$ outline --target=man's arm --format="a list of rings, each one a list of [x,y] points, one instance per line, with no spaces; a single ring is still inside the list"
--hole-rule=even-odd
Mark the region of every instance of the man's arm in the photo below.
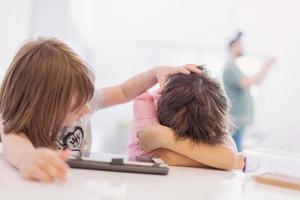
[[[261,68],[254,76],[250,77],[245,77],[241,78],[239,82],[239,86],[242,88],[248,88],[255,84],[257,84],[261,82],[266,76],[274,62],[274,60],[272,59],[268,60],[266,62]]]

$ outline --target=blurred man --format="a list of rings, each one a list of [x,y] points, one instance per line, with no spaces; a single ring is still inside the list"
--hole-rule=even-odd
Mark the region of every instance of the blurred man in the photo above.
[[[241,151],[241,145],[244,131],[247,126],[253,122],[254,109],[254,105],[253,98],[250,92],[250,88],[255,84],[259,83],[264,79],[272,65],[274,61],[273,59],[267,60],[257,73],[251,77],[246,77],[238,67],[236,64],[236,59],[244,55],[244,50],[243,46],[241,42],[242,33],[240,31],[229,43],[229,59],[225,66],[223,74],[223,80],[226,92],[231,102],[231,110],[230,112],[236,126],[236,130],[233,136],[234,141],[235,141],[239,151]]]

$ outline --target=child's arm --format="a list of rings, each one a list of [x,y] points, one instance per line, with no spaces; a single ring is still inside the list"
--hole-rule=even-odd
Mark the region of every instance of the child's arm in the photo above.
[[[103,107],[107,107],[127,102],[132,100],[145,91],[153,86],[158,82],[159,82],[161,88],[163,88],[166,81],[167,81],[168,77],[174,74],[180,73],[189,74],[190,72],[201,73],[201,71],[194,65],[186,65],[181,67],[157,67],[149,70],[143,73],[137,75],[131,78],[119,85],[111,87],[104,88],[103,90],[104,94],[104,98],[101,103]]]
[[[168,149],[163,148],[159,148],[150,152],[150,153],[159,157],[163,160],[170,165],[176,166],[193,167],[212,167],[196,161],[188,157]],[[235,167],[229,169],[242,169],[244,166],[244,158],[245,158],[242,154],[238,154],[237,157],[237,162],[235,166]],[[224,168],[217,167],[217,168],[224,169]]]
[[[56,179],[64,180],[68,167],[64,161],[69,156],[69,152],[58,152],[45,148],[38,148],[36,149],[25,135],[11,133],[6,135],[0,130],[3,147],[3,153],[5,158],[11,165],[15,167],[19,170],[22,177],[26,179],[32,180],[36,180],[48,182],[52,182]]]
[[[139,139],[140,145],[144,151],[149,152],[159,148],[165,148],[173,151],[188,157],[198,162],[208,166],[223,169],[232,169],[239,168],[239,169],[243,167],[243,156],[237,154],[235,145],[230,136],[226,144],[216,145],[214,146],[206,144],[201,143],[197,144],[193,144],[189,139],[176,141],[173,133],[170,128],[159,125],[153,125],[155,126],[148,127],[139,132]]]
[[[155,103],[158,99],[157,94],[155,95],[151,95],[151,94],[147,92],[137,97],[134,102],[133,109],[134,116],[133,123],[132,133],[135,136],[130,138],[136,138],[136,136],[137,132],[146,127],[148,127],[158,123]],[[195,167],[202,167],[206,166],[202,164],[185,156],[178,153],[170,150],[168,149],[159,148],[151,152],[151,154],[158,156],[163,160],[170,165],[180,166]],[[136,141],[134,140],[135,141],[131,141],[131,144]]]
[[[189,158],[176,152],[170,150],[168,149],[160,148],[152,151],[151,150],[151,154],[155,155],[159,157],[163,160],[169,165],[173,166],[192,167],[209,167],[205,165]]]

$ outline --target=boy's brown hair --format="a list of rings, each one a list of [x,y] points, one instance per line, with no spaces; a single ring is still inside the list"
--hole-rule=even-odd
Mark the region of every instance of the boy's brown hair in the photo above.
[[[164,89],[158,102],[158,117],[160,124],[167,126],[173,129],[178,139],[191,139],[194,143],[202,142],[214,145],[215,144],[224,143],[225,137],[229,134],[232,129],[233,124],[232,123],[229,116],[229,103],[225,94],[219,82],[215,79],[209,76],[205,69],[202,67],[198,67],[204,71],[200,75],[193,73],[189,75],[182,74],[174,75],[169,79]]]
[[[22,133],[26,135],[35,147],[47,147],[54,148],[54,143],[67,113],[73,111],[86,103],[92,98],[94,91],[93,81],[94,77],[93,74],[87,65],[72,49],[62,42],[53,38],[45,39],[40,37],[39,39],[28,42],[17,52],[11,63],[2,83],[0,91],[0,113],[4,128],[4,133]],[[72,98],[76,97],[76,103],[74,107],[70,108]]]

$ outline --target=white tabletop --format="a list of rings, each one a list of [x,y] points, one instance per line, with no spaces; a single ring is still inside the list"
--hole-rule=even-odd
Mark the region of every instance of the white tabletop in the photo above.
[[[300,199],[300,192],[292,190],[259,184],[254,182],[241,172],[225,171],[191,168],[175,167],[171,167],[169,175],[166,176],[124,173],[100,171],[71,169],[66,182],[57,182],[52,184],[26,181],[19,176],[18,172],[5,162],[2,155],[0,153],[0,199],[7,200],[23,199],[38,200],[61,200],[99,200],[103,199],[108,200],[139,200],[170,199],[174,200],[178,199],[182,200],[203,199],[207,200],[224,199],[248,200],[269,199],[275,200],[278,199]]]

